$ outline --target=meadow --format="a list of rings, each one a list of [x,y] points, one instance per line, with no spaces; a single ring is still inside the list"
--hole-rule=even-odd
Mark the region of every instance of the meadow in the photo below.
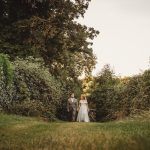
[[[42,119],[38,118],[25,117],[14,115],[7,115],[0,113],[0,150],[49,150],[92,150],[150,150],[150,122],[149,118],[145,118],[145,119],[138,117],[117,121],[101,123],[92,122],[88,123],[66,122],[59,121],[55,122],[51,122],[43,121]]]

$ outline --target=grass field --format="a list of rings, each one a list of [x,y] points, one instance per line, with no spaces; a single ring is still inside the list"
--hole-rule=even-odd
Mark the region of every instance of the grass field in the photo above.
[[[41,120],[36,118],[32,118],[10,115],[0,114],[0,150],[150,150],[150,119],[139,119],[119,121],[103,123],[80,123],[74,122],[76,123],[64,122],[55,122],[51,123],[49,122],[45,122]]]

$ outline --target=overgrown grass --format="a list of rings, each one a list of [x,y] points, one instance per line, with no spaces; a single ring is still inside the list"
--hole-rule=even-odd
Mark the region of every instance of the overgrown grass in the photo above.
[[[39,119],[35,118],[30,118],[12,115],[0,114],[0,150],[21,150],[64,150],[121,150],[150,150],[150,120],[146,119],[140,119],[120,121],[104,123],[80,123],[74,122],[76,123],[64,122],[52,122],[54,123],[45,122]]]

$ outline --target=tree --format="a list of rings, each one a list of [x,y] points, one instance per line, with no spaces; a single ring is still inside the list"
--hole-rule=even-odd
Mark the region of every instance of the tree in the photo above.
[[[89,98],[91,102],[95,103],[96,107],[96,117],[97,121],[104,120],[112,119],[113,116],[114,118],[113,114],[115,110],[117,102],[116,101],[118,100],[115,88],[117,83],[118,83],[118,79],[114,76],[113,69],[112,71],[110,67],[107,63],[107,65],[105,65],[101,71],[95,79],[95,87],[92,92],[90,97]]]
[[[99,32],[93,28],[89,28],[85,26],[80,24],[74,20],[81,16],[83,17],[86,10],[87,10],[90,0],[33,0],[2,0],[2,10],[0,15],[0,19],[2,20],[0,27],[1,32],[0,35],[0,52],[10,55],[12,60],[18,56],[24,58],[28,56],[38,57],[42,57],[46,65],[50,68],[50,72],[56,76],[64,76],[73,79],[75,79],[84,72],[89,74],[93,68],[95,64],[95,57],[91,48],[92,42],[89,42],[89,38],[91,41]]]

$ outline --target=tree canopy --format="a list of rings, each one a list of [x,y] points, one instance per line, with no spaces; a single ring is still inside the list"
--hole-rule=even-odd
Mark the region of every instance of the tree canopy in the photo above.
[[[90,0],[1,0],[0,5],[1,9],[0,14],[0,51],[10,56],[12,60],[18,57],[24,58],[28,56],[38,57],[42,57],[45,63],[49,68],[51,73],[55,75],[62,75],[69,78],[74,79],[81,75],[83,72],[90,73],[96,63],[96,59],[94,55],[91,47],[93,38],[97,36],[99,32],[93,28],[83,25],[79,24],[76,20],[80,17],[84,17],[84,14],[88,7]]]

